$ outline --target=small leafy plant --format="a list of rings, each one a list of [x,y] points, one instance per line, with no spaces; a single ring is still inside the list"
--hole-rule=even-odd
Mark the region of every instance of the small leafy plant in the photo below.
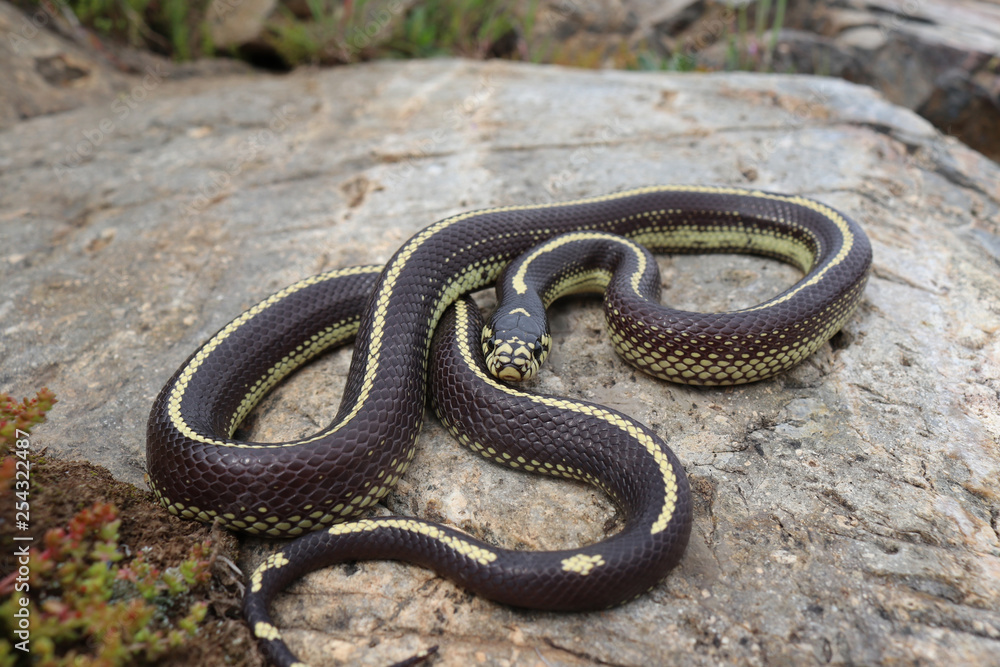
[[[188,60],[202,53],[195,50],[199,43],[198,34],[204,31],[204,22],[210,0],[197,0],[191,3],[184,0],[67,0],[64,11],[70,11],[78,22],[92,27],[100,33],[121,39],[133,46],[144,46],[158,52],[170,55],[177,60]]]
[[[15,542],[13,571],[0,582],[0,667],[31,663],[45,667],[111,667],[147,664],[196,636],[207,611],[207,603],[195,600],[195,593],[209,585],[213,557],[208,541],[195,543],[180,565],[161,570],[149,562],[144,552],[129,559],[119,541],[120,520],[116,508],[110,503],[96,502],[76,513],[66,526],[46,531],[41,549],[25,547],[31,542]],[[52,392],[44,388],[33,398],[19,401],[0,393],[0,501],[15,507],[13,496],[33,505],[40,496],[34,472],[46,464],[44,458],[20,445],[34,427],[44,422],[56,399]],[[17,470],[31,472],[18,478]]]
[[[119,519],[113,504],[97,503],[80,511],[66,527],[48,530],[44,539],[44,550],[30,550],[28,586],[15,584],[14,575],[0,581],[0,593],[9,597],[0,605],[0,621],[10,626],[20,609],[26,609],[30,624],[30,643],[22,646],[0,638],[0,667],[13,667],[22,648],[30,648],[33,663],[47,667],[112,667],[148,663],[195,636],[208,608],[205,602],[189,602],[188,593],[209,583],[211,564],[209,543],[194,544],[188,558],[177,567],[161,571],[149,564],[141,552],[127,564],[118,540]],[[16,637],[15,627],[8,627],[7,637]],[[22,596],[30,597],[26,606],[22,601]]]
[[[57,401],[54,394],[46,388],[42,388],[32,400],[26,398],[18,402],[9,395],[0,393],[0,456],[5,456],[17,437],[17,430],[28,434],[32,427],[45,421],[47,413]]]
[[[777,47],[779,33],[783,27],[787,6],[787,0],[778,0],[774,1],[772,17],[772,0],[758,0],[755,7],[754,28],[752,35],[748,26],[748,4],[740,4],[737,10],[737,31],[729,36],[726,61],[727,69],[769,72],[773,69],[774,54]],[[768,26],[768,17],[772,22]]]

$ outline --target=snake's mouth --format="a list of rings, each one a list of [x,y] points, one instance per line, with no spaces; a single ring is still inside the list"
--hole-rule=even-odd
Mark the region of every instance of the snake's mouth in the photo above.
[[[513,345],[507,342],[502,342],[494,347],[492,351],[486,353],[486,364],[491,374],[502,380],[513,382],[519,382],[529,380],[536,376],[539,366],[537,360],[531,349],[524,345]]]
[[[526,379],[525,374],[516,368],[510,366],[506,366],[498,370],[496,374],[499,378],[507,381],[518,382]]]

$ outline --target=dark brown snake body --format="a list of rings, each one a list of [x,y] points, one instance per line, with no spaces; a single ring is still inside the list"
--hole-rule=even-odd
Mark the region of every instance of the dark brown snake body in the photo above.
[[[268,602],[286,583],[310,570],[337,561],[374,558],[400,559],[427,566],[484,596],[516,606],[566,610],[599,609],[625,601],[654,586],[681,557],[690,531],[690,495],[681,465],[659,437],[638,422],[606,408],[572,400],[531,395],[494,379],[483,362],[477,310],[463,299],[442,318],[459,296],[494,283],[505,265],[532,248],[504,278],[507,291],[537,290],[543,305],[564,293],[620,286],[605,304],[614,343],[624,358],[649,374],[691,384],[732,384],[768,378],[805,358],[839,330],[859,302],[872,258],[867,238],[854,222],[829,207],[805,198],[729,188],[677,186],[647,188],[556,205],[502,208],[463,214],[435,223],[410,239],[385,266],[342,269],[296,283],[244,313],[203,345],[168,382],[155,403],[148,425],[147,460],[151,488],[172,513],[258,534],[287,537],[316,530],[269,557],[251,577],[244,606],[249,623],[272,659],[280,665],[296,664],[267,613]],[[557,552],[516,552],[487,545],[456,530],[414,518],[383,517],[346,522],[385,496],[412,461],[429,382],[436,412],[464,445],[488,458],[527,471],[582,480],[606,491],[626,518],[624,530],[598,544]],[[574,243],[592,243],[608,233],[626,237],[654,250],[672,252],[746,252],[779,258],[803,269],[803,280],[755,309],[711,315],[673,311],[654,303],[659,280],[641,277],[651,263],[644,252],[622,241],[616,268],[561,255]],[[324,350],[356,335],[355,351],[340,410],[333,425],[306,439],[281,443],[246,443],[231,439],[240,421],[277,381]],[[497,357],[538,356],[535,342],[488,342],[492,371]],[[538,312],[515,301],[509,312]]]

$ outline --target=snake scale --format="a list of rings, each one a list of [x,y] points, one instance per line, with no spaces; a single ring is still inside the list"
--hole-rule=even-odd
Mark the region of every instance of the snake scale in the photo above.
[[[300,537],[266,559],[251,576],[243,610],[257,638],[276,665],[299,665],[270,619],[267,603],[285,585],[306,572],[338,561],[377,558],[404,560],[429,567],[476,593],[514,606],[562,610],[601,609],[632,599],[657,583],[680,560],[690,532],[692,502],[682,466],[658,436],[635,420],[603,407],[569,399],[532,395],[502,381],[532,377],[548,348],[543,308],[564,293],[606,290],[605,313],[616,349],[626,360],[647,373],[673,381],[702,385],[735,384],[768,378],[809,356],[843,326],[860,300],[871,263],[870,242],[856,223],[824,204],[803,197],[726,187],[655,186],[557,204],[503,207],[460,214],[432,224],[407,241],[386,264],[334,270],[293,284],[246,311],[203,344],[173,375],[155,401],[146,432],[149,486],[171,513],[265,536]],[[435,412],[462,444],[494,461],[535,473],[581,480],[603,489],[621,509],[626,527],[598,544],[557,552],[519,552],[493,547],[450,527],[404,516],[353,520],[390,492],[413,458],[429,387]],[[647,250],[667,252],[741,252],[775,257],[801,269],[805,277],[787,290],[755,308],[711,315],[672,310],[658,305],[659,277]],[[354,338],[355,349],[341,405],[332,424],[312,436],[289,442],[255,443],[233,440],[233,432],[262,396],[286,375],[320,353]],[[476,307],[462,296],[495,283],[502,274],[498,311],[485,330]],[[427,649],[398,664],[414,664],[434,649]]]

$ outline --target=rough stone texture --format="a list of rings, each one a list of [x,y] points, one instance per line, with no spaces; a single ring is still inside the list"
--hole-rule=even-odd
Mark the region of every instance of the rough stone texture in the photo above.
[[[56,19],[40,7],[30,14],[23,13],[6,2],[0,2],[0,60],[4,65],[0,71],[0,129],[10,127],[21,119],[63,111],[108,98],[118,90],[126,88],[127,80],[116,72],[103,66],[100,57],[60,38],[49,31]]]
[[[1000,159],[1000,3],[993,0],[824,0],[820,2],[790,1],[771,63],[748,57],[748,62],[778,71],[829,75],[872,86],[883,92],[889,100],[915,110],[939,128],[995,159]],[[669,3],[676,12],[657,21],[638,21],[651,28],[633,37],[633,42],[643,39],[666,53],[688,53],[702,66],[717,68],[725,66],[733,35],[739,41],[735,11],[726,7],[727,3],[704,1]],[[761,55],[767,44],[754,44],[752,24],[747,49]],[[747,13],[751,23],[757,11],[752,6]],[[764,23],[768,29],[773,25],[773,15]]]
[[[0,135],[0,390],[23,394],[48,384],[61,400],[35,439],[55,456],[84,458],[109,467],[118,478],[141,483],[145,420],[156,391],[193,348],[242,310],[289,282],[331,267],[383,260],[409,236],[436,219],[468,208],[573,198],[650,183],[724,183],[816,196],[858,218],[874,242],[874,272],[859,313],[832,343],[781,379],[726,390],[675,386],[639,375],[614,356],[594,300],[573,301],[554,308],[555,351],[536,388],[611,405],[651,425],[669,442],[689,471],[696,505],[692,543],[678,570],[647,595],[619,609],[594,614],[544,614],[513,610],[473,597],[422,568],[367,562],[315,573],[277,601],[276,619],[293,648],[314,664],[383,664],[435,643],[442,647],[436,665],[991,664],[1000,653],[1000,216],[1000,168],[868,89],[836,80],[797,76],[644,74],[439,60],[367,65],[293,75],[163,83],[89,147],[81,142],[112,113],[103,104],[24,122]],[[494,543],[530,548],[566,547],[599,539],[616,526],[615,510],[601,495],[581,487],[500,469],[461,449],[431,419],[413,466],[386,503],[392,511],[448,521]],[[759,258],[718,256],[663,258],[665,301],[690,309],[738,308],[765,299],[796,279],[793,269]],[[340,351],[305,368],[262,404],[246,430],[271,440],[307,434],[333,417],[350,354]],[[273,546],[250,541],[243,565],[255,565]]]
[[[248,72],[248,66],[240,61],[219,59],[174,63],[151,53],[100,40],[97,35],[82,28],[69,9],[63,5],[61,13],[55,13],[58,3],[45,3],[29,12],[23,12],[7,2],[0,2],[0,130],[12,127],[21,120],[65,111],[86,105],[103,104],[109,109],[108,118],[117,123],[129,115],[163,80]]]
[[[913,0],[906,2],[883,0],[841,0],[822,5],[803,21],[804,26],[823,31],[826,38],[816,42],[832,47],[826,57],[827,50],[821,47],[813,53],[812,66],[795,70],[802,72],[819,72],[825,67],[828,74],[845,75],[848,79],[877,87],[891,101],[915,110],[945,132],[957,137],[996,160],[1000,158],[1000,4],[994,0]],[[853,60],[847,71],[839,72],[837,60]],[[802,53],[803,49],[789,48],[787,54]]]
[[[1000,159],[1000,2],[989,0],[790,0],[771,62],[763,56],[768,44],[756,44],[753,24],[757,3],[717,0],[545,0],[536,4],[534,30],[527,41],[536,58],[592,66],[621,66],[633,52],[651,49],[667,59],[685,55],[702,68],[717,69],[731,66],[730,49],[741,41],[735,5],[746,4],[749,24],[744,67],[835,76],[877,88],[893,102],[915,110],[945,132],[959,138],[995,160]],[[772,10],[764,25],[770,30],[776,3],[771,3]],[[528,2],[521,2],[521,13],[528,13]]]

